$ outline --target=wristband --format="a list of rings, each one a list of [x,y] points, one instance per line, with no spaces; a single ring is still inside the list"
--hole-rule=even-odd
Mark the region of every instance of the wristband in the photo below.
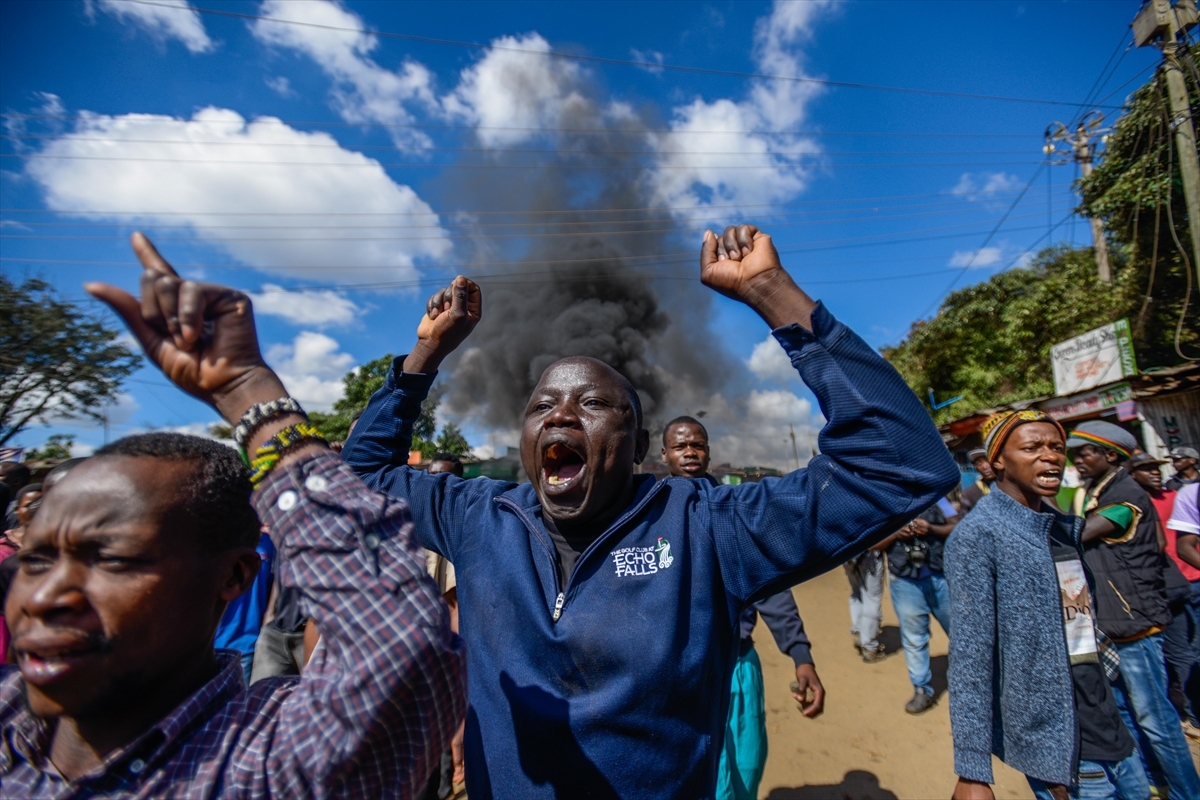
[[[280,429],[270,440],[257,450],[255,456],[250,465],[253,472],[250,479],[253,488],[258,489],[263,481],[287,453],[302,445],[314,442],[318,442],[328,446],[328,442],[316,427],[307,422]]]
[[[246,440],[251,433],[271,418],[285,414],[292,413],[304,415],[304,411],[300,405],[294,398],[284,397],[271,401],[257,404],[248,409],[233,429],[232,436],[238,446],[244,449]]]

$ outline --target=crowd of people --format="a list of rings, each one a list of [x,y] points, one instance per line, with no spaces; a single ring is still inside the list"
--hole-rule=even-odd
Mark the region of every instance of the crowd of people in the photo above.
[[[809,465],[777,479],[727,486],[711,476],[709,434],[699,419],[678,416],[661,433],[665,481],[637,469],[652,451],[638,394],[627,378],[597,359],[570,356],[548,366],[528,400],[520,436],[524,484],[464,476],[460,459],[439,452],[424,469],[408,465],[412,429],[443,360],[465,341],[483,314],[482,290],[463,276],[430,298],[410,353],[397,359],[340,447],[331,447],[261,357],[249,299],[234,289],[182,280],[140,233],[132,241],[144,269],[140,299],[102,283],[87,288],[121,315],[149,357],[180,389],[210,404],[230,425],[239,449],[177,433],[138,434],[61,465],[36,484],[23,464],[0,464],[0,490],[11,511],[0,548],[6,664],[0,670],[0,790],[5,796],[418,797],[755,798],[767,756],[763,676],[753,635],[759,616],[796,669],[790,691],[805,718],[822,714],[826,695],[791,587],[842,564],[850,577],[852,633],[865,662],[879,662],[883,589],[890,584],[917,715],[935,705],[929,654],[931,616],[948,632],[957,797],[990,797],[992,754],[1024,772],[1038,797],[1200,797],[1184,731],[1196,732],[1200,679],[1200,519],[1195,450],[1178,448],[1170,482],[1124,429],[1101,421],[1078,425],[1070,435],[1040,411],[1006,412],[985,423],[982,448],[969,454],[980,480],[960,492],[958,468],[922,405],[893,368],[791,280],[767,235],[746,224],[703,237],[700,280],[758,312],[818,400],[827,422]],[[1070,511],[1055,506],[1068,453],[1087,484]]]

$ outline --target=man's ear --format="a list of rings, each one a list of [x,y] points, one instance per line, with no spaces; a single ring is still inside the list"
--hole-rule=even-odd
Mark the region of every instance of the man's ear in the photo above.
[[[668,463],[668,460],[666,447],[661,448],[661,458],[663,463]]]
[[[638,430],[637,435],[634,458],[634,463],[639,464],[643,463],[649,451],[650,443],[649,430],[642,428]],[[664,460],[665,458],[665,448],[664,450]]]
[[[221,588],[221,600],[226,603],[231,602],[251,588],[259,572],[261,565],[261,557],[254,549],[246,548],[239,548],[230,555],[226,576]]]
[[[1104,450],[1105,457],[1107,462],[1111,464],[1116,464],[1119,459],[1119,455],[1116,451],[1110,450]]]

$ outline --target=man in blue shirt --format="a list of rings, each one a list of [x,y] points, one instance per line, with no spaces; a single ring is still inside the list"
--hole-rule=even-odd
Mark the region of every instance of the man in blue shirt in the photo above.
[[[268,534],[262,531],[256,550],[261,559],[260,569],[250,589],[228,604],[218,627],[213,648],[233,650],[239,653],[246,684],[250,683],[256,641],[261,630],[274,575],[275,548]]]
[[[447,557],[456,567],[461,634],[467,643],[470,706],[465,737],[467,787],[472,800],[500,797],[712,798],[729,702],[730,677],[739,651],[738,622],[746,606],[839,565],[919,513],[958,482],[958,471],[922,405],[891,365],[798,287],[782,267],[770,238],[748,224],[703,237],[700,281],[750,306],[766,321],[815,395],[828,422],[820,435],[820,455],[786,477],[738,486],[711,486],[702,481],[634,474],[650,448],[637,393],[627,379],[597,359],[574,357],[553,362],[542,375],[524,411],[520,453],[529,484],[428,474],[407,466],[412,428],[441,361],[463,342],[483,313],[480,289],[462,276],[430,299],[412,353],[396,359],[382,387],[371,400],[341,455],[368,484],[409,501],[419,543]],[[546,346],[551,354],[568,339],[557,308],[533,308],[546,318]]]
[[[935,617],[948,636],[950,632],[950,603],[949,590],[943,571],[944,545],[958,521],[958,512],[944,497],[926,510],[879,545],[887,554],[892,600],[900,625],[901,637],[910,679],[915,693],[905,706],[906,713],[921,714],[936,704],[928,648],[931,627],[930,616]]]

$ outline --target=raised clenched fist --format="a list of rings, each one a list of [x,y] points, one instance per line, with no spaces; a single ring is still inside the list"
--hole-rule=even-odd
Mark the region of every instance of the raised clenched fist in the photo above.
[[[403,368],[405,372],[416,373],[431,372],[464,341],[481,319],[482,313],[482,294],[478,285],[464,276],[458,276],[450,285],[432,295],[427,302],[425,315],[420,321],[417,331],[417,344],[406,360]]]

